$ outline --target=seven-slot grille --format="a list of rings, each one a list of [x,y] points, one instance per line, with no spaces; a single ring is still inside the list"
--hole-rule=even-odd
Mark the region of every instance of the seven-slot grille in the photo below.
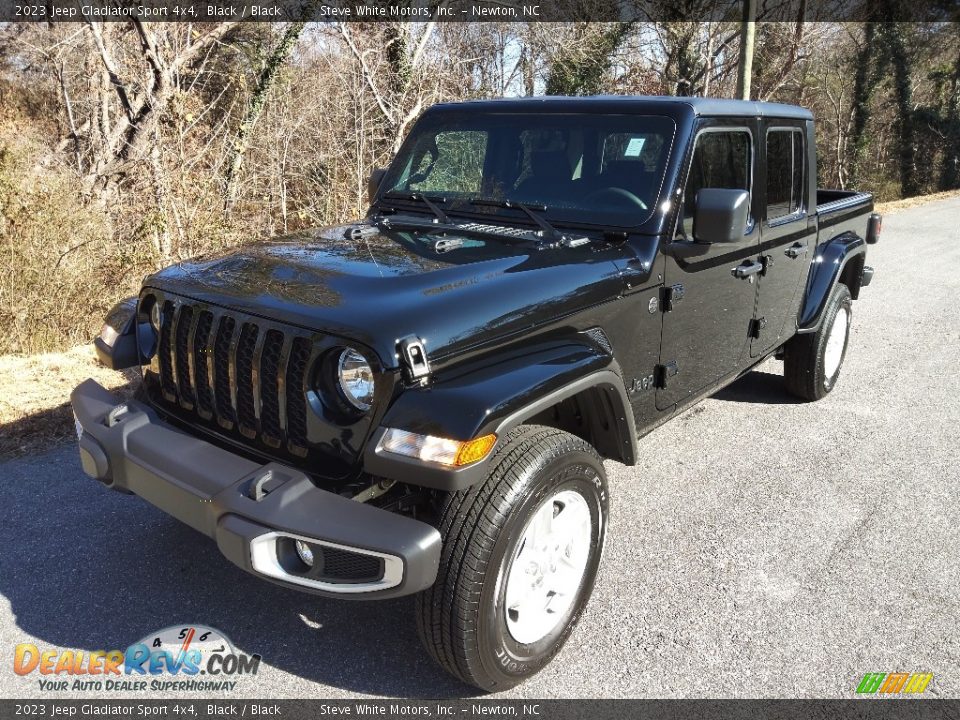
[[[296,455],[305,456],[308,450],[305,381],[313,346],[310,338],[287,328],[281,329],[268,322],[217,309],[161,298],[161,326],[157,357],[159,383],[164,399],[229,431],[236,431],[248,439],[256,439],[271,447],[284,449]]]

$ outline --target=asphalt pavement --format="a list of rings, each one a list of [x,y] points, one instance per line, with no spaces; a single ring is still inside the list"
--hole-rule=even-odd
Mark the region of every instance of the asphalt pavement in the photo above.
[[[850,697],[864,672],[933,672],[927,695],[960,698],[960,232],[960,200],[954,198],[887,216],[881,243],[868,251],[877,275],[855,304],[851,340],[839,386],[825,400],[811,404],[797,403],[782,390],[782,365],[774,360],[643,439],[636,468],[610,464],[611,516],[606,552],[591,604],[564,651],[551,666],[504,697]],[[139,500],[105,490],[83,475],[72,444],[0,464],[0,656],[0,697],[41,697],[36,674],[22,678],[12,671],[13,647],[19,643],[85,651],[122,647],[160,628],[188,621],[224,630],[239,649],[264,658],[258,677],[239,683],[233,697],[322,698],[379,696],[452,697],[476,694],[434,666],[415,636],[412,599],[370,603],[323,600],[276,587],[244,574],[221,557],[214,543]]]

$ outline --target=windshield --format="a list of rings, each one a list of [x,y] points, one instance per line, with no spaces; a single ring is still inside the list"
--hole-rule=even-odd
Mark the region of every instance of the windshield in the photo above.
[[[389,192],[419,193],[435,200],[443,199],[445,212],[476,212],[471,200],[509,201],[543,208],[550,221],[621,226],[636,226],[650,218],[660,191],[675,128],[673,120],[660,116],[538,113],[506,114],[443,112],[425,116],[412,131],[386,177],[382,188]]]

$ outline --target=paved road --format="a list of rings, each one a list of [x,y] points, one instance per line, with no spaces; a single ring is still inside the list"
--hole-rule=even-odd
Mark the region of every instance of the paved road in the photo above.
[[[559,660],[510,696],[555,697],[849,696],[864,671],[932,671],[936,677],[927,693],[960,697],[960,321],[957,298],[960,294],[960,200],[949,200],[887,217],[882,243],[869,251],[878,275],[856,305],[851,344],[840,385],[820,404],[796,404],[781,390],[780,363],[772,362],[643,440],[639,467],[610,466],[612,518],[606,555],[589,611]],[[410,599],[379,603],[326,602],[261,583],[222,561],[213,543],[138,500],[102,490],[81,474],[73,447],[59,447],[37,456],[0,465],[0,662],[0,697],[37,695],[37,681],[11,673],[11,650],[17,642],[87,650],[120,647],[166,625],[196,620],[224,630],[244,651],[260,653],[266,664],[256,682],[241,686],[238,695],[267,697],[455,696],[473,693],[435,668],[417,643]]]

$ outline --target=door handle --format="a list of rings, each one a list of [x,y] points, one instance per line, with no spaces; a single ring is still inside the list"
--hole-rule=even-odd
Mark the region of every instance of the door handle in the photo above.
[[[808,252],[807,246],[803,244],[798,242],[793,245],[785,250],[785,255],[791,258],[795,259]]]
[[[762,263],[752,262],[743,264],[731,269],[731,273],[735,278],[753,280],[752,276],[763,271],[764,266]]]

